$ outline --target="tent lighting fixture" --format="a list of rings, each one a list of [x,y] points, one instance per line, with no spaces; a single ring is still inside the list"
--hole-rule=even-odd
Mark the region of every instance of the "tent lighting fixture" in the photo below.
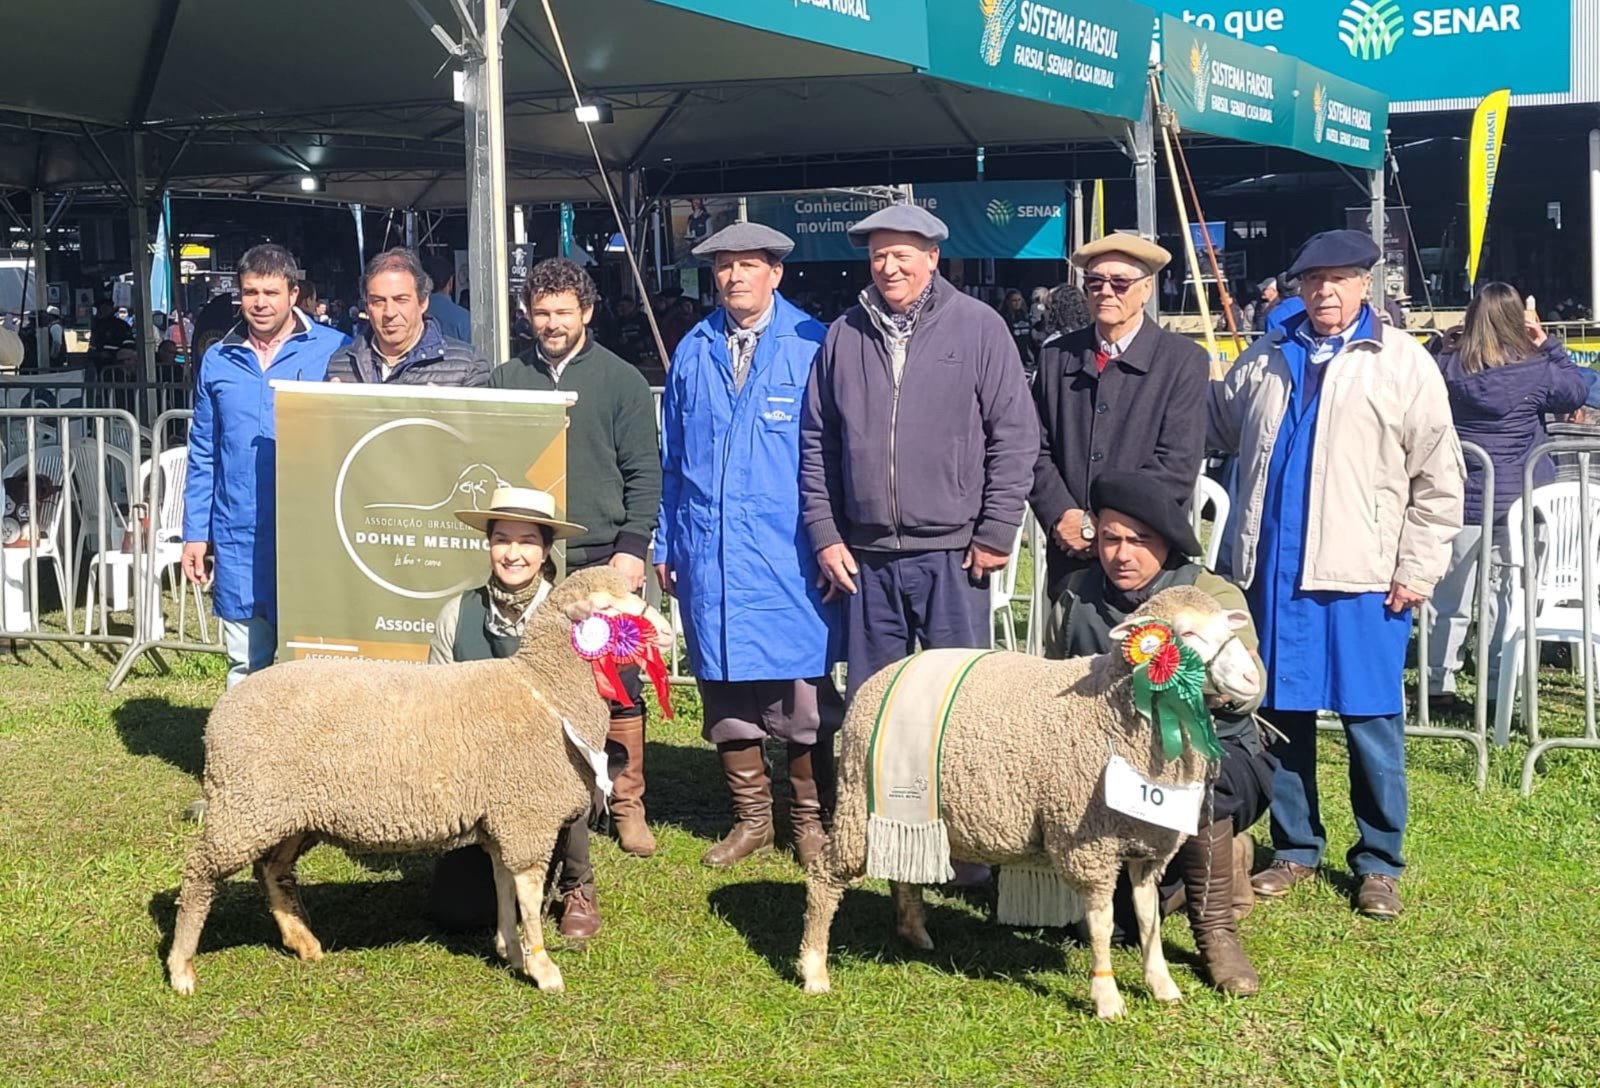
[[[323,182],[316,176],[308,173],[301,176],[299,180],[299,186],[301,191],[307,193],[322,192],[324,187]]]
[[[585,125],[602,124],[609,124],[613,122],[613,110],[610,104],[602,103],[589,103],[576,106],[575,115],[578,122]]]

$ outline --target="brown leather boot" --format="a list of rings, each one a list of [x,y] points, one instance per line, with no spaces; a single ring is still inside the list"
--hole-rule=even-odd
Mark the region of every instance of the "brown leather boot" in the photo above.
[[[1255,841],[1248,832],[1234,836],[1233,842],[1234,882],[1231,909],[1235,921],[1243,920],[1252,912],[1255,904],[1255,893],[1251,878],[1251,872],[1254,863]]]
[[[656,841],[646,821],[644,804],[645,782],[644,764],[645,742],[645,724],[643,715],[629,717],[611,717],[608,738],[622,746],[627,752],[627,768],[616,778],[610,806],[612,821],[621,849],[626,853],[638,857],[649,857],[656,851]]]
[[[561,914],[558,931],[563,939],[574,942],[583,942],[597,935],[601,927],[601,919],[598,911],[593,884],[582,884],[567,890],[561,895]]]
[[[761,742],[752,740],[718,744],[724,773],[733,801],[736,823],[726,836],[703,854],[702,865],[712,868],[727,868],[755,854],[770,851],[774,841],[771,786]]]
[[[1232,909],[1234,889],[1234,838],[1231,820],[1223,820],[1201,828],[1198,834],[1185,841],[1174,860],[1180,871],[1186,890],[1186,909],[1194,936],[1211,985],[1220,992],[1235,996],[1253,995],[1259,992],[1259,977],[1240,943]]]
[[[834,756],[831,737],[812,745],[788,744],[790,782],[793,793],[791,819],[796,857],[802,868],[808,868],[812,860],[820,854],[828,839],[825,821],[825,799],[833,794]]]

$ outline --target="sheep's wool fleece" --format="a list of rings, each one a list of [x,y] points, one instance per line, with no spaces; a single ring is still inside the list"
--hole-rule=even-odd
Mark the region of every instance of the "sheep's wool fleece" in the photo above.
[[[953,878],[948,832],[940,814],[940,745],[959,687],[976,663],[993,651],[935,648],[902,661],[877,709],[869,757],[869,804],[867,872],[869,876],[917,884],[942,883]]]

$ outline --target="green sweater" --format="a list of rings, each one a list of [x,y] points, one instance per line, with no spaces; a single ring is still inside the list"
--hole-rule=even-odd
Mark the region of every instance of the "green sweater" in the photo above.
[[[492,371],[488,385],[499,388],[577,393],[577,401],[570,410],[567,434],[567,518],[586,527],[585,533],[567,542],[568,568],[579,568],[601,562],[620,552],[645,560],[660,501],[661,474],[653,397],[646,380],[636,368],[596,343],[591,332],[580,350],[567,364],[558,383],[535,347]]]

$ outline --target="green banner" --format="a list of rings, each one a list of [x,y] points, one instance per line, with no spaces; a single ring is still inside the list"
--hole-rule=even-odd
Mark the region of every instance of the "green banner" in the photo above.
[[[928,66],[928,29],[923,0],[655,0],[655,2],[736,24],[923,68]],[[695,43],[696,47],[712,53],[724,52],[723,46],[711,39]]]
[[[278,511],[279,661],[315,656],[425,661],[438,613],[450,598],[488,579],[486,536],[455,519],[454,510],[486,508],[497,485],[531,486],[552,492],[564,512],[566,487],[565,395],[497,390],[281,382],[276,384]]]
[[[1294,148],[1314,156],[1366,169],[1377,169],[1383,165],[1389,108],[1388,100],[1384,95],[1301,62]]]
[[[1111,116],[1137,120],[1143,110],[1155,19],[1153,10],[1126,0],[1052,0],[1051,4],[1022,0],[927,0],[929,74],[943,79]]]
[[[1299,65],[1294,58],[1236,41],[1230,37],[1197,28],[1171,16],[1162,18],[1164,97],[1183,129],[1251,143],[1285,147],[1294,146]]]

